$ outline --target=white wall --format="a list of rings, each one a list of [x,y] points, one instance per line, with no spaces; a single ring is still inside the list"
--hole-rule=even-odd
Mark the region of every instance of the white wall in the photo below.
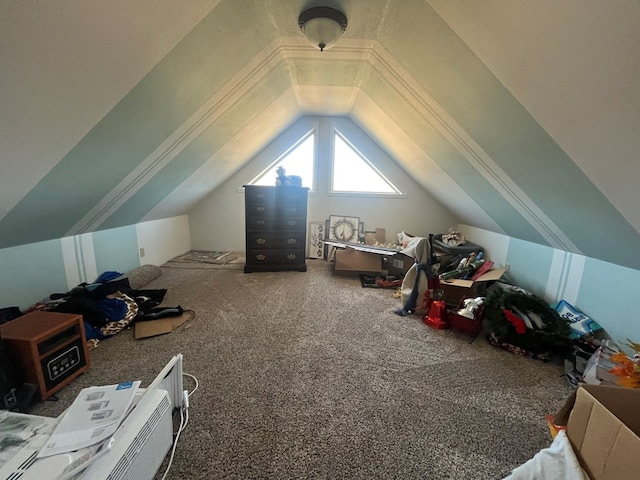
[[[146,265],[147,264],[160,266],[179,255],[183,254],[191,250],[191,244],[189,228],[189,217],[186,215],[177,217],[140,223],[136,225],[139,253],[144,249],[144,257],[140,256],[140,265]]]
[[[244,193],[241,186],[250,181],[283,153],[286,149],[314,126],[318,126],[319,155],[317,161],[317,192],[310,193],[308,203],[308,221],[324,221],[331,215],[357,216],[364,224],[365,230],[386,229],[386,241],[397,242],[396,234],[403,230],[414,235],[425,236],[432,232],[446,231],[457,223],[457,219],[402,170],[397,163],[382,150],[352,122],[346,119],[312,118],[305,117],[292,126],[190,212],[192,249],[235,251],[245,251],[244,208]],[[332,131],[334,123],[371,162],[395,185],[406,195],[401,198],[385,198],[329,194],[331,157],[330,150]]]

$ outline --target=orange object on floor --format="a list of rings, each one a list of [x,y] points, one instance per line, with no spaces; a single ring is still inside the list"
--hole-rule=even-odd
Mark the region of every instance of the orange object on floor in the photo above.
[[[423,317],[423,322],[428,326],[435,329],[448,329],[450,328],[447,317],[447,308],[445,300],[433,300],[430,305],[428,313]]]

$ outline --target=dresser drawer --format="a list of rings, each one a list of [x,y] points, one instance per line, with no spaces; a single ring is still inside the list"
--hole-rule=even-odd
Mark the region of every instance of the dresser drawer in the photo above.
[[[246,215],[251,216],[255,215],[270,216],[295,216],[306,215],[306,205],[278,203],[270,203],[266,202],[262,203],[251,204],[246,206]]]
[[[305,244],[305,236],[304,232],[281,233],[281,232],[251,232],[247,234],[247,249],[290,249],[303,248]]]
[[[299,264],[304,263],[305,257],[305,253],[303,248],[297,248],[295,249],[283,250],[279,249],[275,250],[269,249],[259,250],[261,249],[249,249],[246,256],[246,262],[249,264],[262,264],[266,265],[273,264]]]
[[[245,186],[245,205],[249,206],[258,205],[293,204],[306,205],[306,201],[308,194],[308,189],[296,187],[281,187]]]
[[[247,232],[261,232],[273,230],[278,230],[284,233],[296,231],[305,231],[306,227],[306,216],[284,217],[277,217],[262,215],[248,215],[246,218],[246,228]]]

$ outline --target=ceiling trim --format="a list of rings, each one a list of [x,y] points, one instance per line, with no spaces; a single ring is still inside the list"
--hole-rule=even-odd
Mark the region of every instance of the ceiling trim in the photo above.
[[[471,197],[467,191],[445,172],[437,162],[427,153],[376,103],[365,93],[361,91],[353,112],[353,120],[373,138],[378,139],[395,158],[412,159],[402,166],[418,183],[447,209],[451,211],[464,223],[472,223],[481,228],[507,235],[503,228]],[[426,170],[429,175],[422,175]]]
[[[282,125],[290,126],[292,121],[299,117],[299,107],[294,91],[290,87],[277,100],[273,102],[264,110],[257,113],[249,123],[216,151],[186,179],[143,217],[142,221],[153,220],[181,215],[193,208],[217,187],[238,171],[247,157],[251,158],[282,132]]]
[[[433,97],[426,92],[383,46],[377,46],[370,54],[371,65],[392,84],[397,90],[435,130],[440,133],[523,217],[552,247],[579,253],[580,250],[562,231],[481,147],[445,110]]]
[[[363,63],[357,81],[361,82],[367,68],[374,68],[414,107],[416,111],[450,143],[496,190],[552,247],[579,253],[579,249],[543,211],[526,194],[444,109],[381,44],[373,40],[354,40],[344,39],[329,51],[318,55],[335,60],[359,60]],[[236,74],[147,157],[68,231],[66,235],[75,235],[95,230],[218,118],[236,104],[274,68],[281,62],[302,57],[308,58],[310,45],[298,36],[275,39]],[[314,114],[302,97],[308,86],[293,85],[300,111]],[[362,89],[361,83],[354,85],[351,95],[352,100],[347,115],[352,110],[357,93]]]
[[[165,166],[169,163],[218,118],[231,108],[273,69],[282,59],[281,49],[277,47],[277,40],[267,47],[235,75],[148,156],[68,231],[66,235],[75,235],[96,230],[104,222]]]

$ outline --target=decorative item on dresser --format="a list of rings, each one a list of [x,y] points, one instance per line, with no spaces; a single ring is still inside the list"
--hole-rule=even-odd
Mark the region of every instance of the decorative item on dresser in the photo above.
[[[245,185],[246,263],[244,269],[245,273],[264,271],[283,271],[287,270],[306,271],[305,255],[307,204],[308,188],[302,187],[280,186],[263,186]]]

